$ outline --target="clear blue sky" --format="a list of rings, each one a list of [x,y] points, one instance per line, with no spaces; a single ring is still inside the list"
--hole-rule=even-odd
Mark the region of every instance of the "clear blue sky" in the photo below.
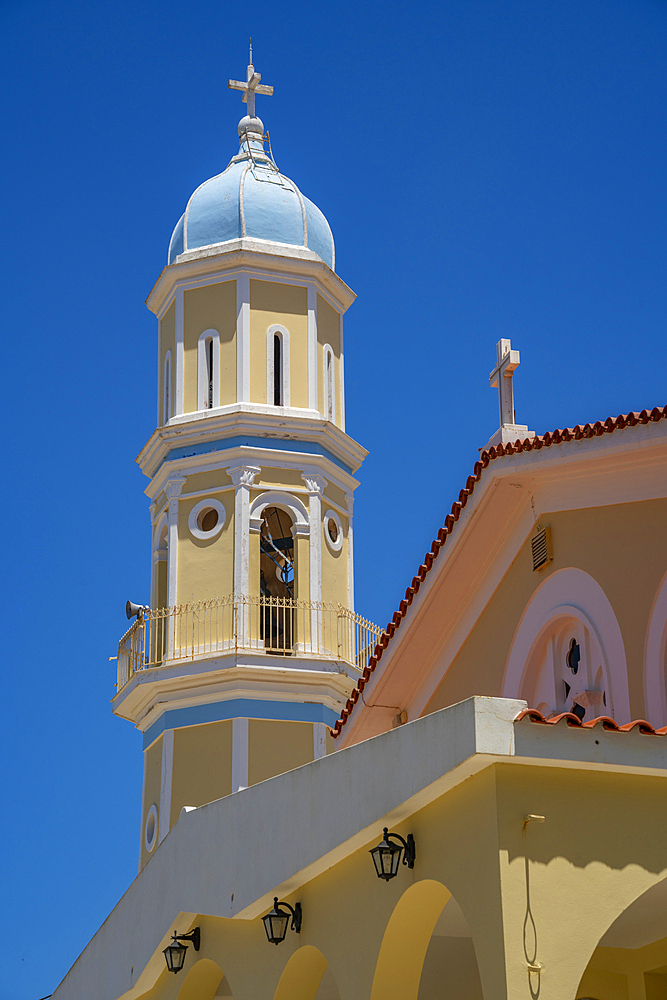
[[[497,338],[511,337],[523,360],[515,380],[517,418],[538,432],[666,402],[666,3],[653,0],[458,0],[420,3],[175,2],[49,3],[0,0],[2,228],[3,411],[5,415],[2,606],[4,614],[2,887],[4,956],[0,1000],[36,1000],[51,992],[137,872],[142,748],[137,732],[111,714],[116,644],[125,627],[124,600],[148,600],[149,525],[145,483],[133,460],[155,425],[156,323],[143,303],[165,262],[169,236],[195,186],[225,167],[235,148],[241,96],[226,89],[227,77],[242,78],[251,34],[257,67],[276,95],[258,102],[279,165],[328,216],[337,242],[337,271],[359,296],[345,320],[348,431],[369,450],[355,507],[357,610],[380,623],[387,622],[484,444],[498,425],[497,397],[488,384]]]

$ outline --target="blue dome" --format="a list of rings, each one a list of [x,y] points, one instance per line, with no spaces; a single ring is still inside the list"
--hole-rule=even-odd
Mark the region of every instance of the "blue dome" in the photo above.
[[[179,255],[185,252],[214,246],[245,237],[308,249],[315,252],[333,270],[335,257],[333,236],[325,216],[310,200],[303,196],[294,182],[281,173],[264,147],[262,121],[257,118],[244,118],[239,125],[240,149],[224,172],[204,182],[191,196],[184,214],[176,225],[169,244],[168,264],[174,263]]]

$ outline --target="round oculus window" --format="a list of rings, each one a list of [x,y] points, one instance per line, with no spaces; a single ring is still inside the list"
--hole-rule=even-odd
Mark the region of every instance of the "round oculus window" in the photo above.
[[[198,516],[197,521],[197,525],[201,531],[207,533],[213,530],[217,525],[219,518],[218,512],[214,508],[208,507],[203,509]]]
[[[224,525],[226,518],[226,512],[224,506],[216,499],[208,498],[199,502],[192,508],[188,520],[189,529],[193,536],[201,540],[208,540],[216,536]]]
[[[325,541],[332,552],[338,552],[341,550],[343,541],[343,533],[341,521],[337,513],[330,509],[324,514]]]
[[[146,817],[145,830],[145,846],[147,851],[151,852],[155,845],[157,839],[158,825],[158,813],[156,805],[154,803],[150,808]]]

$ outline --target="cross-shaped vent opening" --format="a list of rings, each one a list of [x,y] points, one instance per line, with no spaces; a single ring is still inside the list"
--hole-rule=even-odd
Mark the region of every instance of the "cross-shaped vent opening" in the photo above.
[[[533,566],[533,572],[538,570],[552,560],[550,529],[549,527],[538,525],[531,541],[531,546]]]

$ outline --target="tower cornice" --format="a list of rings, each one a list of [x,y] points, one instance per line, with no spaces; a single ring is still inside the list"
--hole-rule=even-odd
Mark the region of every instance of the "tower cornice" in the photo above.
[[[356,295],[334,271],[326,265],[316,253],[303,247],[290,246],[245,237],[180,255],[177,262],[164,268],[145,302],[148,307],[158,318],[168,305],[178,285],[202,279],[230,279],[239,271],[255,273],[258,278],[269,278],[312,280],[330,300],[344,313],[355,300]]]
[[[205,416],[198,412],[173,418],[169,424],[156,429],[135,460],[145,474],[151,478],[176,449],[180,458],[182,450],[217,441],[222,442],[218,451],[224,450],[224,441],[244,434],[265,443],[267,448],[278,447],[283,443],[319,444],[351,473],[356,472],[369,452],[331,422],[319,415],[291,415],[283,410],[280,421],[276,422],[275,409],[248,403],[231,405],[207,411]]]

